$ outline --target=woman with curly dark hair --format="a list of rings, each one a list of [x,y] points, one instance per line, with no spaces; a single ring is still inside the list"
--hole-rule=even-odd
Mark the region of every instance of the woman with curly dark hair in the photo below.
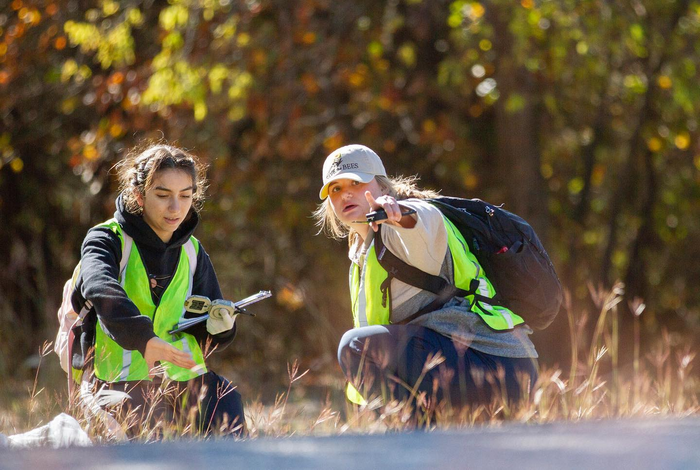
[[[197,226],[206,188],[205,167],[196,156],[174,146],[158,144],[130,153],[116,165],[120,186],[114,218],[95,226],[86,234],[81,251],[81,264],[72,299],[75,312],[88,309],[80,334],[81,349],[86,360],[90,355],[96,390],[117,390],[127,392],[130,397],[126,406],[153,421],[179,419],[189,422],[191,410],[196,409],[198,430],[208,434],[214,427],[240,433],[246,429],[241,396],[226,379],[208,370],[205,359],[212,348],[220,350],[230,344],[236,333],[235,310],[231,308],[211,309],[208,320],[179,333],[169,334],[189,313],[185,307],[186,300],[193,295],[203,296],[214,302],[225,303],[210,257],[192,234]]]

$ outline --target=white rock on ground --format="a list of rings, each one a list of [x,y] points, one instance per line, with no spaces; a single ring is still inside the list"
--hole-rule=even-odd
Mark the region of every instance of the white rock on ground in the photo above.
[[[78,446],[81,447],[92,446],[92,443],[88,436],[80,426],[76,419],[66,413],[61,413],[47,424],[24,433],[15,435],[7,436],[0,433],[0,447],[21,448],[49,447],[53,449]]]

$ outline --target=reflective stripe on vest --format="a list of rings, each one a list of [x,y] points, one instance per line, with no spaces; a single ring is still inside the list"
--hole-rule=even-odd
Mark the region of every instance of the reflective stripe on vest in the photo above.
[[[350,275],[352,310],[355,328],[372,325],[382,325],[390,323],[390,297],[384,301],[380,288],[381,284],[388,277],[387,273],[380,265],[376,257],[374,241],[372,242],[365,256],[364,266],[361,270],[359,265],[352,263]]]
[[[383,306],[381,284],[387,279],[388,274],[378,262],[373,241],[368,250],[362,270],[357,264],[352,263],[350,270],[350,282],[353,318],[355,327],[371,325],[389,324],[391,311],[390,294]],[[470,252],[467,244],[461,234],[447,218],[443,217],[448,236],[448,245],[452,256],[454,273],[454,282],[457,287],[466,290],[470,288],[472,279],[477,279],[479,283],[478,294],[491,299],[496,295],[495,290],[483,271],[474,254]],[[480,316],[488,326],[495,330],[508,330],[519,324],[525,323],[523,319],[506,308],[475,301],[472,295],[467,297],[472,311]]]
[[[461,289],[468,290],[473,279],[477,279],[479,283],[477,293],[483,297],[492,298],[497,294],[492,284],[487,278],[476,257],[469,249],[467,244],[460,232],[444,215],[443,219],[448,235],[448,244],[452,257],[454,269],[454,284]],[[508,308],[475,301],[473,296],[468,296],[471,310],[478,314],[489,327],[495,330],[500,331],[513,329],[517,325],[524,323],[523,318],[512,312]]]
[[[187,381],[206,372],[203,354],[195,337],[187,333],[169,335],[168,331],[178,324],[184,315],[184,301],[191,293],[199,246],[198,241],[192,236],[181,248],[176,271],[162,296],[158,307],[153,303],[148,276],[137,247],[131,242],[131,238],[123,232],[116,220],[112,219],[98,226],[109,228],[119,236],[122,246],[122,262],[120,268],[119,281],[129,298],[141,312],[152,320],[155,334],[178,349],[192,354],[194,361],[199,367],[194,371],[176,366],[167,362],[161,362],[166,378],[178,381]],[[96,331],[94,368],[96,377],[107,382],[149,380],[147,364],[140,352],[127,350],[121,347],[107,335],[98,319]]]
[[[346,390],[346,396],[350,402],[358,405],[363,406],[367,405],[367,402],[358,390],[351,383],[347,383]]]

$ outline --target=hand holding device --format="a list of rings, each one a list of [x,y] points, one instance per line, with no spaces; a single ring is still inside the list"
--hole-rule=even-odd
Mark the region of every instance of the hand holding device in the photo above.
[[[209,333],[214,335],[209,328],[209,319],[213,310],[216,310],[215,315],[218,319],[215,318],[212,324],[212,330],[221,330],[220,332],[226,331],[232,328],[237,314],[245,314],[253,317],[255,314],[247,312],[244,307],[270,297],[272,295],[270,291],[262,291],[235,303],[225,300],[220,300],[210,301],[210,299],[204,296],[192,296],[187,299],[185,303],[185,308],[188,312],[198,314],[196,318],[183,319],[169,331],[169,334],[175,334],[183,331],[192,326],[206,321]],[[226,329],[220,328],[229,327]]]
[[[216,300],[211,303],[209,311],[209,317],[206,322],[207,330],[212,336],[232,329],[235,323],[235,319],[239,313],[235,307],[233,302],[226,300]]]

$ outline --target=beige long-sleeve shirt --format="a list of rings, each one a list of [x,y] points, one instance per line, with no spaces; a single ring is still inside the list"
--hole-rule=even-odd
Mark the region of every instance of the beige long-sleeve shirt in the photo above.
[[[416,210],[414,228],[405,228],[397,225],[383,224],[382,239],[386,247],[401,260],[427,273],[440,276],[453,283],[453,272],[452,257],[448,247],[447,234],[442,215],[438,208],[425,201],[414,199],[400,200],[399,205]],[[537,358],[537,351],[528,336],[533,332],[527,325],[521,325],[507,331],[496,331],[489,328],[479,315],[471,311],[469,302],[460,298],[454,298],[440,309],[421,316],[410,323],[413,325],[424,326],[466,344],[479,351],[504,357],[524,357]],[[395,278],[391,280],[391,322],[397,323],[423,308],[435,299],[435,295],[430,292],[407,284]],[[366,240],[359,239],[357,243],[350,248],[349,254],[350,260],[363,268],[366,253],[372,244],[375,233],[371,230]]]

